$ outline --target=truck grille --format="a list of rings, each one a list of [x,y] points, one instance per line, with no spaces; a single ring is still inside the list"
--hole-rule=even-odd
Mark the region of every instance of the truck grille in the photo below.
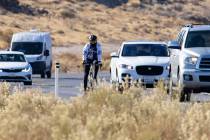
[[[210,58],[202,58],[200,62],[199,68],[202,69],[210,69]]]
[[[199,76],[200,83],[201,82],[210,82],[210,76]]]
[[[23,70],[21,69],[2,69],[3,72],[21,72]]]
[[[161,75],[163,72],[163,67],[161,66],[137,66],[136,68],[136,72],[140,75]]]

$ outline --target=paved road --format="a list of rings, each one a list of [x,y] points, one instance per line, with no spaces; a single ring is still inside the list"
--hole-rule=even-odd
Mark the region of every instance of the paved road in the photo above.
[[[83,73],[75,73],[67,74],[62,73],[59,77],[59,97],[66,99],[71,98],[69,97],[80,96],[82,95],[81,88],[82,90],[83,77]],[[55,86],[55,81],[54,76],[50,79],[41,79],[40,76],[33,76],[33,84],[32,88],[37,88],[41,89],[44,93],[49,93],[54,94]],[[109,73],[107,72],[100,72],[99,76],[100,78],[104,78],[108,80],[109,78]],[[26,86],[25,88],[31,88],[30,86]]]
[[[63,98],[64,99],[68,99],[71,97],[80,96],[84,95],[83,94],[81,90],[82,89],[83,75],[82,73],[76,73],[66,74],[62,73],[61,75],[60,73],[59,86],[59,97]],[[33,76],[33,86],[23,86],[23,84],[20,84],[21,87],[28,88],[36,88],[41,89],[44,93],[49,94],[54,94],[54,77],[53,75],[52,79],[41,79],[40,76]],[[191,100],[194,101],[202,101],[200,102],[206,101],[210,101],[210,94],[206,93],[202,93],[200,94],[192,94],[192,96]],[[99,77],[101,78],[105,78],[108,82],[109,76],[110,76],[108,72],[100,72]],[[19,84],[15,83],[17,84],[12,84],[14,87],[14,85],[19,86]]]

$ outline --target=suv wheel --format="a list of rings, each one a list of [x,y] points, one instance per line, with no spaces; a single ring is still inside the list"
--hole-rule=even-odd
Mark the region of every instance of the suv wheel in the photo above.
[[[191,91],[187,89],[184,88],[180,90],[180,102],[186,102],[184,101],[189,102],[190,102],[191,95]]]
[[[185,101],[189,102],[191,97],[191,91],[190,90],[183,87],[182,86],[180,79],[180,75],[178,72],[178,86],[179,90],[178,88],[180,97],[180,102],[185,102]]]
[[[47,71],[49,72],[46,72],[47,78],[51,78],[52,74],[51,75],[51,71]]]

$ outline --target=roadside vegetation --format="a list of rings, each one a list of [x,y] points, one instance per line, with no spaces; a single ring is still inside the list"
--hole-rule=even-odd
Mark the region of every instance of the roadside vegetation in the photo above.
[[[141,88],[132,87],[131,89],[127,89],[124,94],[120,94],[108,85],[102,84],[100,88],[90,93],[86,96],[73,98],[69,101],[59,100],[50,95],[43,94],[38,90],[29,90],[13,89],[6,83],[0,85],[0,117],[1,121],[0,126],[0,140],[28,140],[26,139],[34,140],[73,140],[125,140],[154,140],[207,140],[210,136],[210,103],[198,103],[180,104],[178,100],[170,101],[161,88],[154,89],[150,92],[146,92]]]

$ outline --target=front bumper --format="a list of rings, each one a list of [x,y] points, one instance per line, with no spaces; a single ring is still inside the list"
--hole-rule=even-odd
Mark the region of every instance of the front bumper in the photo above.
[[[46,65],[45,61],[40,61],[38,62],[30,62],[31,68],[32,66],[32,70],[33,72],[31,73],[36,74],[40,74],[44,73],[46,69]]]
[[[32,81],[32,76],[31,78],[32,73],[30,72],[19,72],[15,73],[7,72],[0,72],[0,81],[13,82],[27,82]]]
[[[169,72],[168,70],[164,70],[162,74],[160,75],[154,75],[150,76],[146,75],[141,75],[137,74],[136,70],[135,69],[133,70],[123,69],[119,69],[118,71],[119,83],[123,83],[121,82],[125,81],[127,75],[131,80],[141,82],[143,84],[155,84],[159,81],[162,80],[166,85],[169,81]]]
[[[181,86],[182,84],[184,88],[192,89],[196,89],[202,91],[203,88],[203,91],[209,90],[210,92],[210,71],[203,71],[196,69],[184,69],[181,73],[180,77],[181,79],[180,78]],[[186,76],[190,77],[192,78],[185,78]]]

